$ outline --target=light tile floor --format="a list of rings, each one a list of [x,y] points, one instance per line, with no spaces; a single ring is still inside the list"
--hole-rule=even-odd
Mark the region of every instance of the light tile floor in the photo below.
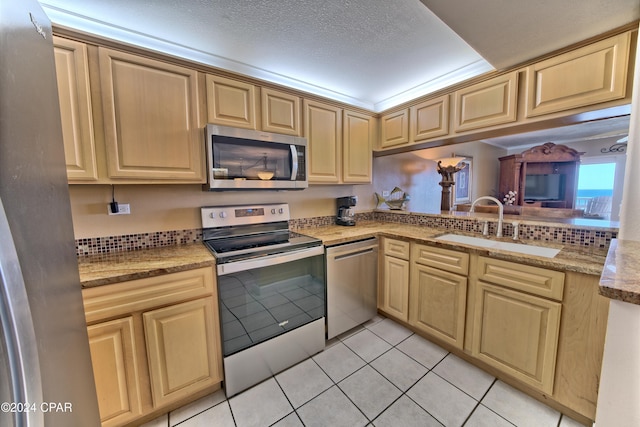
[[[513,426],[524,427],[579,427],[579,423],[527,396],[389,319],[377,317],[366,324],[328,343],[324,351],[227,400],[222,390],[176,410],[144,425],[144,427],[204,427],[323,426],[338,427],[373,426],[377,427],[446,426],[491,427]]]

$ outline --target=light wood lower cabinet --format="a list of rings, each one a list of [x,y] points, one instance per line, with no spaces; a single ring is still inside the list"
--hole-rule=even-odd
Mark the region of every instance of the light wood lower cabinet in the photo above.
[[[82,290],[102,425],[112,427],[133,423],[142,418],[147,419],[187,403],[219,388],[222,380],[222,361],[215,277],[212,266]]]
[[[561,307],[560,303],[527,294],[480,282],[476,289],[476,315],[474,321],[474,332],[472,350],[472,355],[482,361],[501,370],[527,384],[548,394],[552,394],[554,379],[556,354],[558,342]]]
[[[411,265],[409,323],[420,330],[457,348],[462,349],[464,345],[464,339],[467,291],[467,278],[469,262],[469,254],[462,252],[425,245],[412,243],[411,248]]]
[[[463,348],[464,340],[465,316],[467,289],[467,281],[466,277],[436,269],[415,263],[411,264],[409,323],[423,332],[436,337],[460,349]]]
[[[380,309],[402,321],[408,321],[409,305],[409,284],[410,266],[409,262],[410,250],[410,242],[384,238],[382,240],[382,252],[383,256],[381,280],[379,290],[379,298],[378,305]]]
[[[141,386],[139,380],[139,372],[134,338],[133,317],[129,317],[96,324],[88,327],[88,335],[100,414],[102,426],[117,426],[137,418],[142,414],[141,397]]]
[[[220,379],[217,370],[218,357],[210,349],[216,349],[213,319],[214,301],[209,297],[143,313],[153,401],[156,408],[186,397],[193,392],[214,384]]]

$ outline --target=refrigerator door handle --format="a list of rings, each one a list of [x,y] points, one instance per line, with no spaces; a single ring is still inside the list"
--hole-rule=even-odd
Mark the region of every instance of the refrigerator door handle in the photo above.
[[[24,281],[21,268],[4,207],[0,198],[0,318],[2,325],[9,364],[9,371],[13,401],[8,403],[36,405],[37,411],[18,411],[14,412],[16,426],[24,426],[35,427],[44,425],[44,417],[40,407],[43,401],[43,396],[39,360],[35,332]]]

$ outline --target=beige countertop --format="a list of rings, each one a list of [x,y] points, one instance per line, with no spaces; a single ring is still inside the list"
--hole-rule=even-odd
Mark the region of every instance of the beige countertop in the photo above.
[[[581,248],[569,245],[545,244],[530,240],[520,240],[516,243],[561,248],[561,250],[554,258],[526,255],[513,252],[483,248],[457,243],[451,243],[435,240],[437,236],[448,233],[465,234],[475,236],[479,235],[452,230],[433,228],[408,224],[368,221],[361,221],[356,226],[348,227],[335,225],[300,229],[300,233],[321,239],[325,245],[330,246],[370,237],[383,236],[417,241],[423,243],[450,249],[459,249],[463,247],[468,250],[479,254],[520,263],[554,269],[574,271],[587,274],[600,275],[607,255],[605,249]],[[215,258],[203,244],[192,244],[88,256],[79,258],[80,281],[83,288],[98,286],[149,277],[207,266],[215,266]],[[514,242],[511,238],[503,238],[498,240]]]
[[[209,250],[202,244],[190,244],[133,251],[121,252],[81,257],[78,260],[81,284],[83,288],[98,286],[149,277],[186,270],[215,265],[215,259]]]
[[[640,305],[640,242],[627,240],[614,239],[610,246],[600,281],[600,294],[613,299]]]
[[[483,248],[457,243],[449,243],[433,239],[439,235],[451,233],[482,237],[478,234],[472,234],[450,229],[442,229],[406,224],[369,221],[361,221],[355,226],[340,226],[334,225],[321,227],[300,229],[299,232],[321,239],[325,245],[329,246],[370,237],[379,236],[415,240],[423,243],[450,249],[458,249],[462,247],[476,253],[510,261],[553,269],[566,270],[595,275],[601,274],[606,258],[606,250],[598,248],[582,247],[544,243],[526,239],[515,241],[510,238],[492,239],[506,242],[557,248],[562,250],[553,258],[549,258],[507,251]]]

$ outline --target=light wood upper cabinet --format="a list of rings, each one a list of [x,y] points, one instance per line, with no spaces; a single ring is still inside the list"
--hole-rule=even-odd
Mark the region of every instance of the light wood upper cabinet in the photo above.
[[[517,105],[516,101],[518,72],[512,72],[459,90],[454,93],[455,104],[454,119],[454,130],[458,132],[485,127],[508,123],[516,121]]]
[[[445,135],[449,134],[449,94],[443,96],[422,102],[410,108],[410,141],[413,142]]]
[[[153,406],[159,407],[181,399],[202,388],[216,384],[221,379],[218,370],[219,358],[215,341],[215,329],[213,312],[214,308],[212,298],[208,297],[143,313],[152,390]]]
[[[261,88],[261,98],[262,130],[272,132],[297,136],[301,136],[301,106],[300,97],[283,92],[268,88]]]
[[[101,323],[88,327],[89,342],[100,415],[102,426],[114,426],[121,425],[140,416],[142,412],[140,391],[141,387],[139,382],[140,374],[138,369],[132,316]]]
[[[254,85],[236,80],[207,74],[206,77],[207,119],[208,123],[251,129],[257,129],[256,98],[257,89]]]
[[[371,182],[372,176],[372,147],[375,130],[375,121],[373,117],[363,114],[345,110],[343,116],[343,121],[342,182],[347,183],[367,183]]]
[[[625,97],[630,45],[630,32],[618,35],[532,65],[527,68],[527,104],[526,116],[531,117],[609,101]]]
[[[381,310],[403,321],[408,321],[409,311],[409,277],[410,273],[409,254],[410,243],[406,241],[384,238],[382,239],[383,256],[381,280],[379,286],[379,292],[378,305]]]
[[[69,181],[96,181],[98,177],[90,90],[87,51],[86,45],[79,42],[58,37],[53,37],[58,90],[67,173]]]
[[[304,135],[307,139],[308,169],[308,179],[310,183],[340,183],[342,135],[342,109],[331,105],[304,99],[305,127]]]
[[[194,70],[105,48],[99,48],[99,54],[108,174],[111,179],[167,180],[173,182],[205,182],[202,130],[198,118],[198,91],[197,74]]]
[[[381,139],[380,148],[387,148],[404,145],[409,143],[409,110],[407,109],[402,110],[385,115],[380,118],[380,137]]]

